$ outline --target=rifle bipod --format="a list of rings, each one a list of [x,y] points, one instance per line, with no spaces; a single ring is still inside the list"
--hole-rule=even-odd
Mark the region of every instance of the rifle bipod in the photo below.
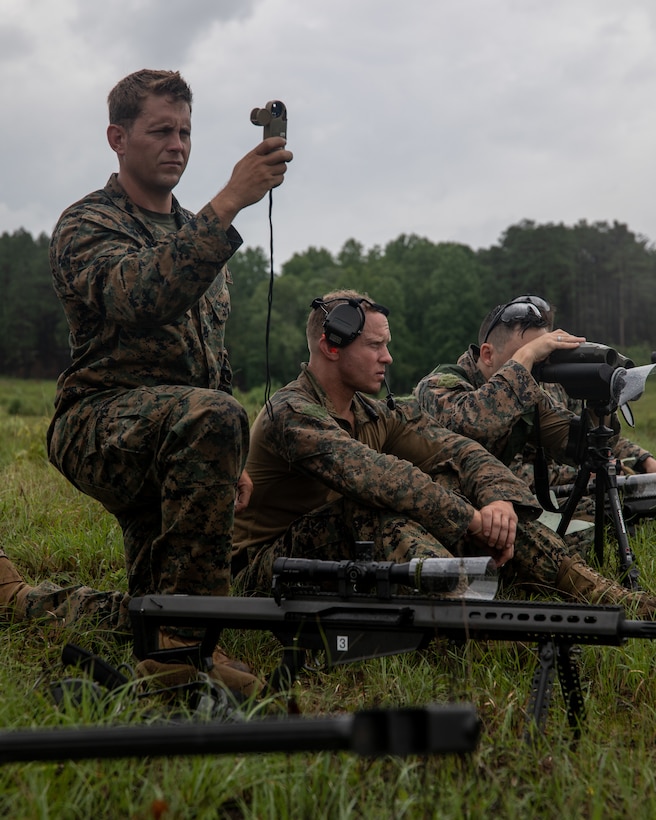
[[[574,647],[569,643],[550,639],[538,643],[538,662],[533,675],[528,710],[532,723],[527,726],[525,740],[532,740],[532,730],[537,729],[540,733],[544,733],[553,690],[554,673],[557,670],[562,693],[565,701],[568,722],[573,732],[575,742],[580,739],[582,723],[585,719],[585,705],[577,665],[573,657]]]
[[[568,723],[572,730],[574,744],[580,739],[583,724],[585,720],[585,703],[577,664],[574,655],[581,650],[569,642],[550,639],[539,642],[537,649],[537,664],[533,674],[527,709],[528,722],[524,734],[524,739],[529,742],[534,739],[536,729],[541,735],[545,733],[553,692],[554,679],[556,672],[565,704]],[[307,651],[297,645],[283,648],[281,662],[267,680],[267,687],[270,692],[283,693],[290,690],[293,683],[303,670],[314,669],[307,667]]]

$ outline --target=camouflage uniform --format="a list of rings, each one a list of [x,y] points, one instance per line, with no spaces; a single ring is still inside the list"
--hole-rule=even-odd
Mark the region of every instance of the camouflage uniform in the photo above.
[[[555,480],[577,474],[575,458],[578,432],[570,426],[577,415],[549,394],[522,364],[510,359],[487,381],[477,366],[479,350],[473,345],[459,359],[457,365],[439,365],[416,386],[415,393],[421,407],[440,423],[457,432],[477,440],[507,465],[534,490],[532,463],[529,471],[521,462],[521,453],[534,452],[537,441],[535,426],[536,409],[539,414],[539,438],[549,460],[549,478]],[[565,539],[570,549],[586,555],[593,537],[593,529],[568,534]],[[594,501],[591,515],[590,500],[585,499],[575,516],[584,520],[594,520]]]
[[[236,482],[241,474],[248,446],[248,417],[230,393],[231,372],[224,343],[225,324],[230,308],[226,262],[242,242],[234,227],[223,228],[209,204],[195,216],[174,202],[171,218],[148,214],[133,205],[113,174],[105,188],[89,195],[63,212],[53,234],[50,251],[55,290],[65,310],[70,330],[72,365],[59,377],[54,418],[48,432],[49,459],[76,487],[100,501],[118,520],[123,532],[130,595],[161,593],[228,594]]]
[[[82,585],[74,585],[62,587],[49,581],[44,581],[33,587],[26,584],[18,574],[13,576],[13,564],[8,569],[5,565],[0,567],[0,617],[16,617],[16,606],[7,606],[7,597],[4,592],[6,582],[18,580],[22,582],[23,592],[19,595],[20,601],[21,618],[56,621],[60,625],[69,624],[86,616],[92,616],[95,624],[116,633],[125,633],[126,638],[130,632],[130,623],[128,607],[129,597],[126,593],[119,591],[98,591]],[[0,547],[0,559],[8,559],[6,553]]]
[[[385,403],[356,394],[352,406],[355,429],[337,415],[329,399],[306,365],[298,378],[276,393],[253,424],[247,468],[255,486],[250,506],[235,518],[235,548],[248,554],[248,564],[237,580],[244,590],[267,592],[270,587],[272,562],[278,555],[329,559],[358,558],[355,541],[373,541],[373,559],[403,561],[415,556],[481,553],[468,539],[466,530],[476,509],[498,500],[512,501],[520,518],[514,558],[507,570],[533,586],[552,587],[565,554],[562,540],[534,520],[541,510],[526,486],[477,443],[439,427],[411,401],[391,410]]]
[[[556,405],[524,366],[512,359],[506,363],[487,381],[477,366],[478,348],[472,345],[468,351],[459,358],[457,365],[439,365],[417,385],[414,391],[421,408],[450,430],[478,441],[505,464],[509,465],[516,454],[522,451],[528,441],[535,442],[535,410],[539,409],[540,441],[549,455],[560,462],[575,465],[570,440],[570,423],[576,416],[565,408]]]

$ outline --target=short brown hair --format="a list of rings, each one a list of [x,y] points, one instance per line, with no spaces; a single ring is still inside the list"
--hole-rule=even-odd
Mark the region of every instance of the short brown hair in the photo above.
[[[140,115],[143,107],[144,100],[151,95],[170,97],[177,101],[187,102],[191,111],[192,99],[192,93],[190,88],[178,71],[173,71],[142,69],[127,76],[118,82],[108,95],[109,123],[129,128]]]

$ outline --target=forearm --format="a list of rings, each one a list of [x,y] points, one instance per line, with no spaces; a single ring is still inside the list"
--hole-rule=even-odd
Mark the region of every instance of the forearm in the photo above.
[[[338,432],[332,424],[321,419],[306,420],[302,426],[286,425],[284,431],[276,430],[267,436],[267,447],[293,470],[324,484],[332,490],[363,504],[409,517],[421,524],[446,542],[455,540],[466,532],[475,509],[462,495],[456,494],[433,481],[429,475],[411,463],[392,454],[377,452],[367,445],[352,438],[344,431]]]
[[[435,480],[450,488],[467,496],[476,506],[480,507],[504,498],[521,506],[534,504],[534,499],[526,485],[515,476],[493,455],[484,447],[476,441],[451,431],[440,425],[427,414],[413,411],[413,404],[401,403],[399,410],[405,421],[397,438],[389,437],[385,447],[400,458],[411,461]]]
[[[645,462],[649,459],[650,455],[646,450],[623,436],[619,436],[617,443],[613,447],[613,455],[620,459],[636,459]]]
[[[452,386],[438,374],[426,378],[418,385],[417,396],[423,409],[439,422],[454,432],[477,441],[496,456],[500,456],[512,429],[523,416],[534,408],[540,396],[539,386],[532,377],[522,366],[510,364],[505,366],[487,382],[477,388],[462,381]]]
[[[457,471],[459,483],[462,491],[479,509],[497,501],[507,501],[513,504],[517,510],[532,517],[540,514],[540,508],[527,483],[515,475],[511,471],[489,452],[475,443],[461,437],[463,442],[459,453],[451,461]],[[436,481],[441,480],[438,474]]]

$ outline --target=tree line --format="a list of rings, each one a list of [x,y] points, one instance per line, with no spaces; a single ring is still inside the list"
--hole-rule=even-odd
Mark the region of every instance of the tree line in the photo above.
[[[383,247],[364,248],[356,239],[348,239],[337,254],[312,247],[291,257],[271,281],[269,258],[262,248],[242,248],[231,261],[233,312],[226,332],[236,387],[245,392],[261,388],[268,379],[274,388],[296,377],[300,362],[307,359],[305,325],[312,298],[340,288],[354,288],[390,308],[393,364],[389,376],[394,393],[405,393],[438,363],[453,362],[476,338],[481,320],[492,307],[528,292],[544,297],[556,307],[557,324],[592,341],[603,342],[645,364],[656,341],[652,318],[656,313],[656,249],[621,223],[538,224],[524,221],[507,229],[493,247],[475,250],[463,244],[431,241],[413,234],[403,234]],[[63,311],[54,294],[48,260],[49,237],[20,231],[0,235],[0,375],[28,378],[54,378],[69,364],[68,333]]]

